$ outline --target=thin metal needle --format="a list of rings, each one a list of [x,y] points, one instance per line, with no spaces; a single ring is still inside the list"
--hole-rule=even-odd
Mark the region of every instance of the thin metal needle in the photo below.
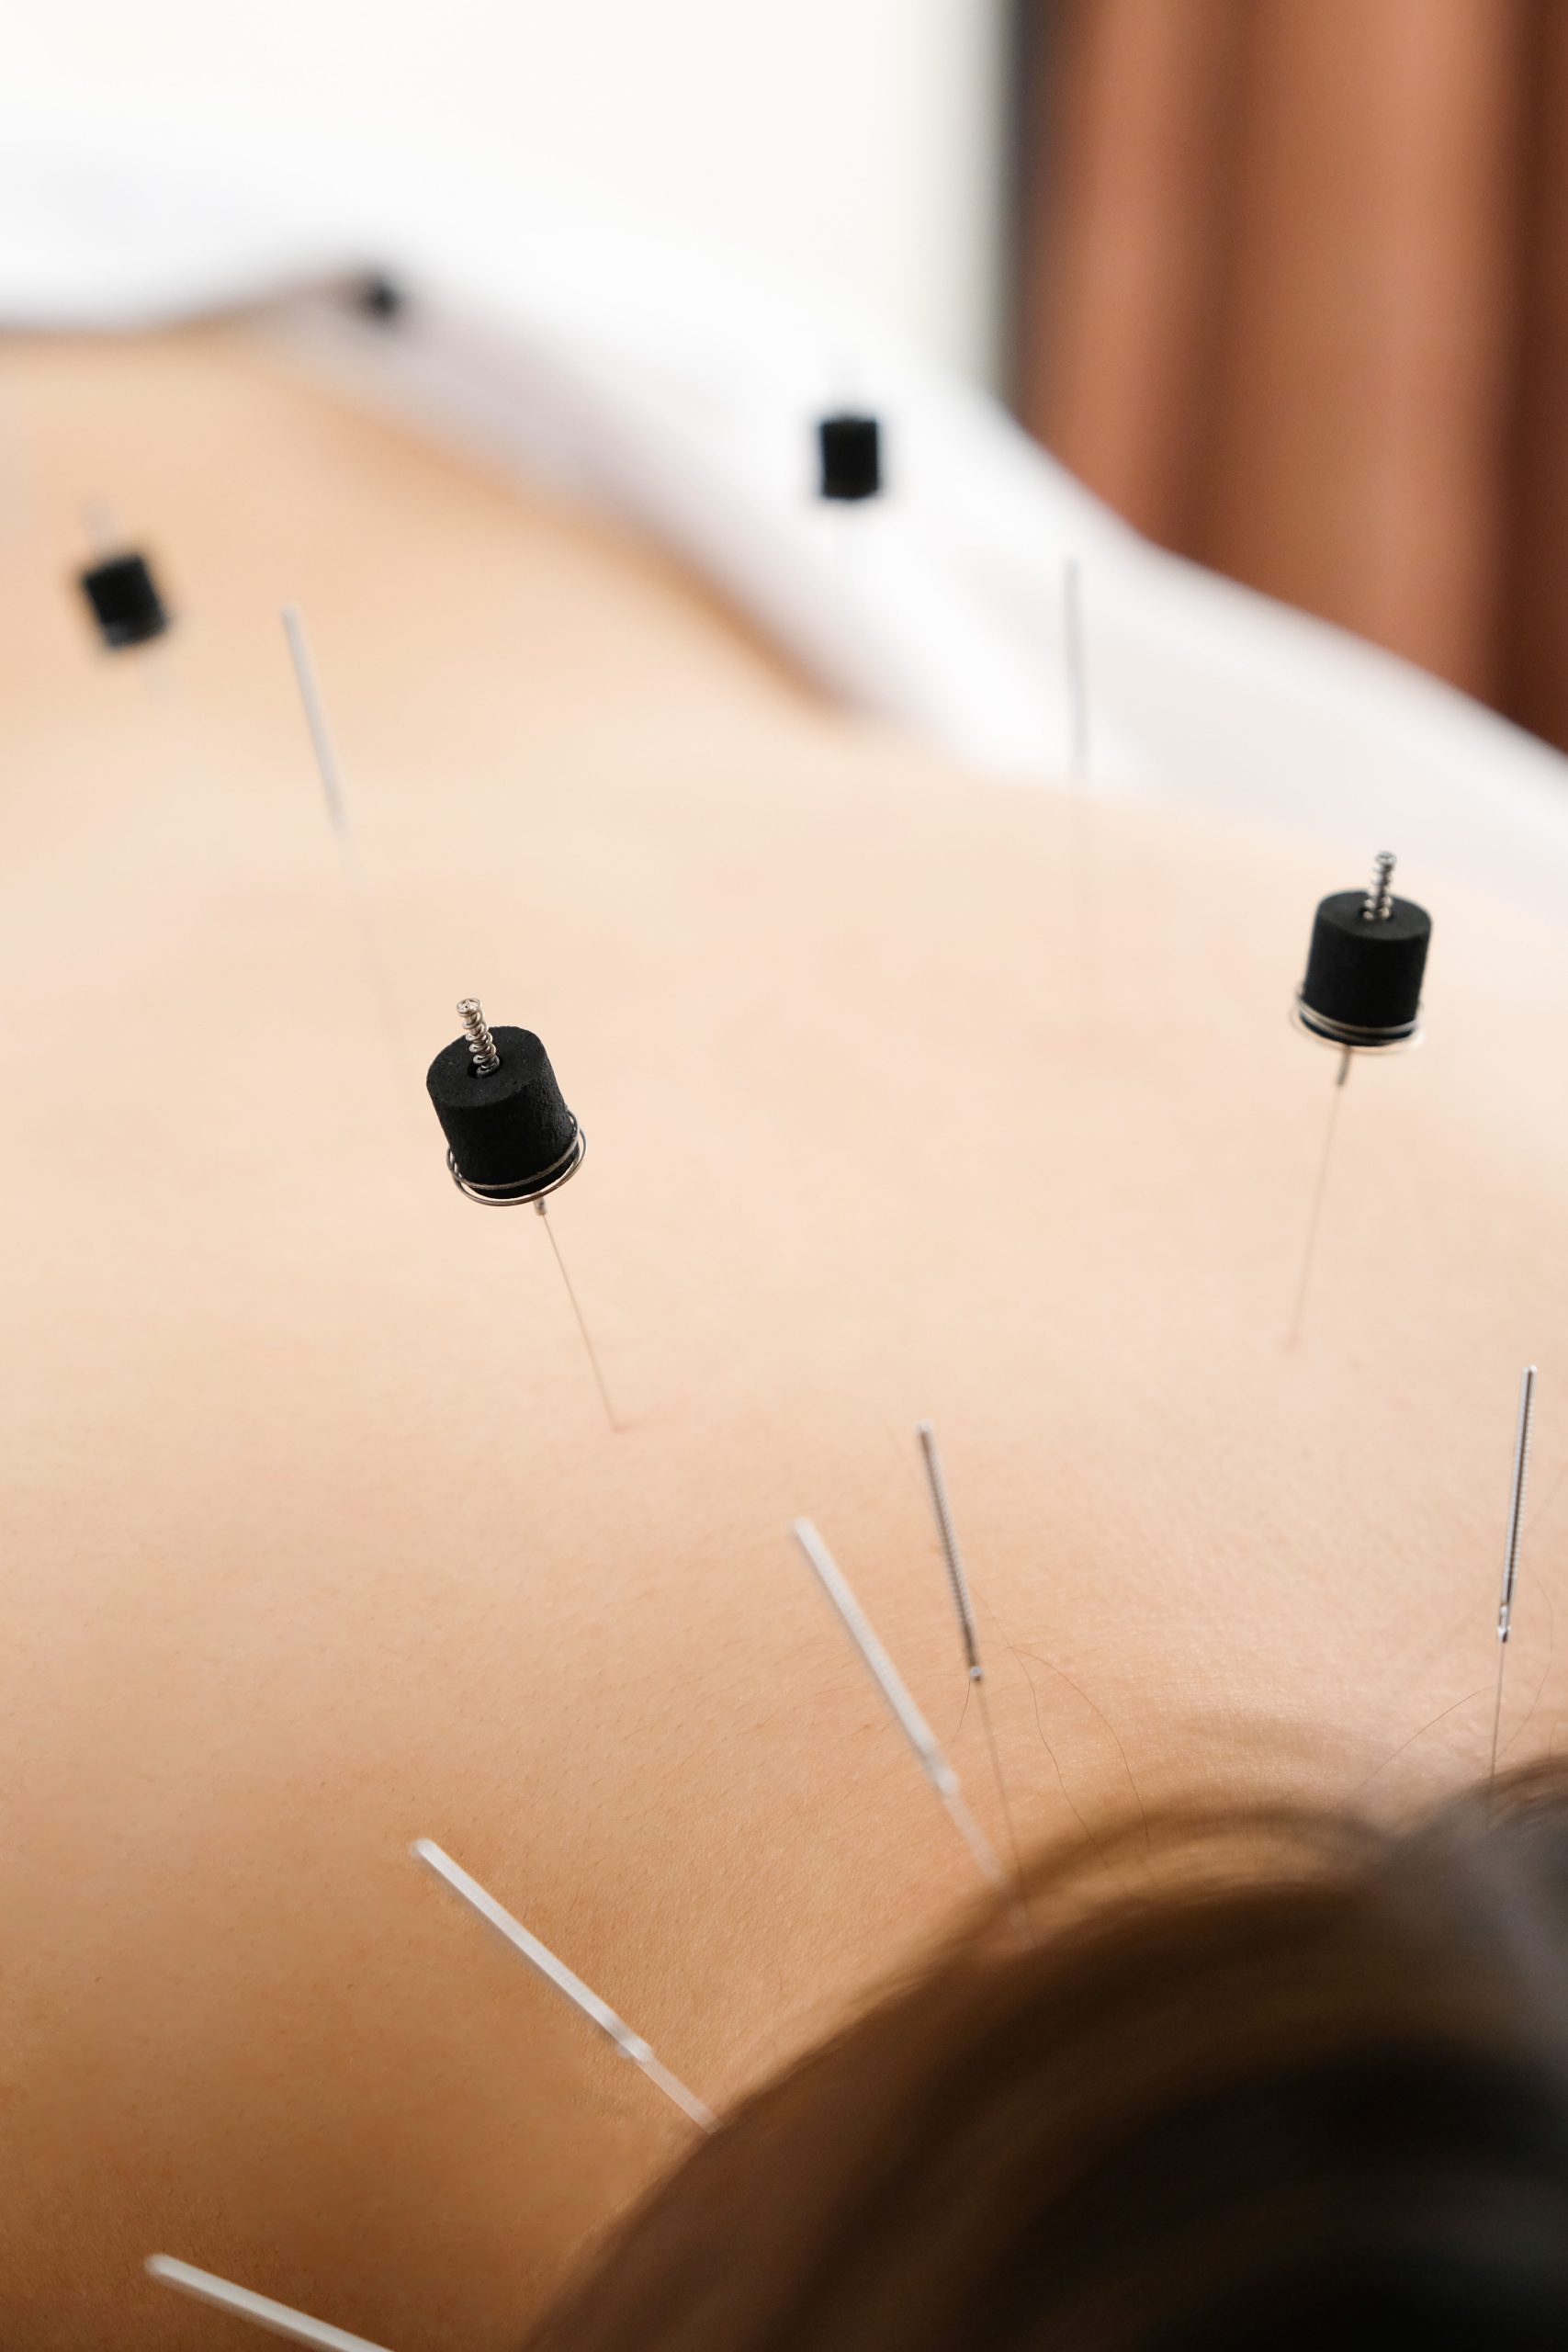
[[[1529,1364],[1521,1375],[1501,1594],[1497,1622],[1498,1662],[1488,1785],[1489,1799],[1495,1786],[1498,1760],[1505,1672],[1517,1569],[1531,1431],[1537,1368]]]
[[[618,1433],[623,1426],[616,1416],[590,1330],[570,1275],[552,1225],[547,1216],[546,1201],[542,1196],[535,1204],[539,1217],[543,1223],[574,1314],[604,1408],[610,1431]]]
[[[1075,784],[1086,783],[1089,769],[1089,715],[1082,598],[1081,569],[1077,558],[1069,558],[1065,564],[1063,592],[1064,650],[1069,712],[1069,774]]]
[[[119,552],[125,546],[125,537],[114,508],[107,501],[98,497],[92,497],[85,503],[82,511],[84,525],[96,560],[103,561]]]
[[[156,2253],[146,2259],[144,2269],[153,2278],[197,2301],[216,2306],[276,2335],[329,2352],[386,2352],[369,2340],[299,2312],[281,2303],[175,2258]]]
[[[1352,1057],[1349,1047],[1342,1049],[1341,1060],[1331,1095],[1322,1153],[1311,1208],[1291,1325],[1285,1341],[1286,1348],[1293,1347],[1300,1336],[1325,1193],[1340,1099],[1348,1076]]]
[[[1097,915],[1089,786],[1090,742],[1089,692],[1080,564],[1076,557],[1066,560],[1063,576],[1063,651],[1068,714],[1068,775],[1073,787],[1072,799],[1077,974],[1080,1026],[1088,1023],[1096,993],[1098,953]]]
[[[283,605],[281,618],[322,788],[329,821],[337,842],[373,999],[380,1019],[396,1092],[401,1100],[404,1056],[392,1005],[392,992],[375,929],[369,894],[349,817],[337,753],[301,614],[296,604]]]
[[[716,2120],[711,2109],[659,2060],[645,2040],[632,2032],[615,2012],[433,1840],[420,1837],[410,1849],[413,1857],[438,1876],[606,2038],[698,2127],[706,2132],[716,2130]]]
[[[977,1695],[994,1782],[1015,1869],[1021,1903],[1024,1879],[1022,1859],[1002,1768],[983,1665],[980,1659],[976,1623],[965,1569],[958,1544],[942,1464],[931,1421],[921,1420],[916,1427],[952,1597],[957,1617],[969,1679]]]
[[[341,840],[351,840],[346,804],[335,747],[299,607],[290,602],[281,608],[281,617],[321,783],[331,825]]]
[[[883,1696],[925,1775],[938,1795],[980,1871],[992,1885],[1005,1889],[1009,1883],[994,1851],[963,1798],[958,1779],[813,1523],[803,1517],[793,1521],[790,1531]]]
[[[1063,667],[1067,677],[1067,775],[1072,783],[1072,862],[1075,865],[1075,887],[1072,890],[1079,984],[1079,1029],[1087,1025],[1096,992],[1096,891],[1089,793],[1089,663],[1084,653],[1084,577],[1075,554],[1063,564]]]

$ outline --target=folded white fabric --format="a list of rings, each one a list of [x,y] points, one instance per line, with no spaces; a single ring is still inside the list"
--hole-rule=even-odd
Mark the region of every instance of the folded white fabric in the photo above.
[[[825,688],[862,709],[903,721],[966,763],[1024,778],[1062,772],[1068,741],[1061,609],[1065,562],[1079,562],[1088,636],[1096,789],[1164,793],[1334,840],[1333,882],[1386,842],[1412,876],[1440,863],[1560,908],[1568,876],[1568,763],[1397,661],[1151,548],[1066,476],[987,399],[811,296],[492,151],[351,138],[307,118],[51,86],[8,90],[0,103],[0,324],[123,330],[237,306],[265,307],[348,389],[511,471],[586,500],[655,537],[715,584]],[[813,420],[848,396],[883,418],[889,494],[867,508],[826,512],[812,496]],[[343,287],[381,271],[409,297],[393,322],[374,331],[340,298]]]

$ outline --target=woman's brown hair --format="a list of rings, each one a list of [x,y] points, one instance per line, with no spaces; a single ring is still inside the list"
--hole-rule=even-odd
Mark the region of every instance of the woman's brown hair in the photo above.
[[[999,1910],[965,1932],[916,1981],[744,2104],[635,2214],[529,2346],[533,2352],[1543,2352],[1568,2348],[1568,1770],[1538,1766],[1396,1832],[1313,1808],[1177,1809],[1043,1858],[1028,1874],[1032,1943]]]

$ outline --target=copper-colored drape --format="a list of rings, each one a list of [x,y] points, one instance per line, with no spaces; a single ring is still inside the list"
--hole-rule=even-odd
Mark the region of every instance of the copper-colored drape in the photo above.
[[[1028,44],[1020,402],[1025,419],[1082,479],[1158,541],[1378,640],[1483,695],[1547,738],[1568,746],[1568,0],[1041,0]]]

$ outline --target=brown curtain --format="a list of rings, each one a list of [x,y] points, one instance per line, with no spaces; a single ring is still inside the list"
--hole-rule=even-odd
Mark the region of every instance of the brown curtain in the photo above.
[[[1020,406],[1027,423],[1089,485],[1156,540],[1396,650],[1568,746],[1568,0],[1059,0],[1027,10]]]

